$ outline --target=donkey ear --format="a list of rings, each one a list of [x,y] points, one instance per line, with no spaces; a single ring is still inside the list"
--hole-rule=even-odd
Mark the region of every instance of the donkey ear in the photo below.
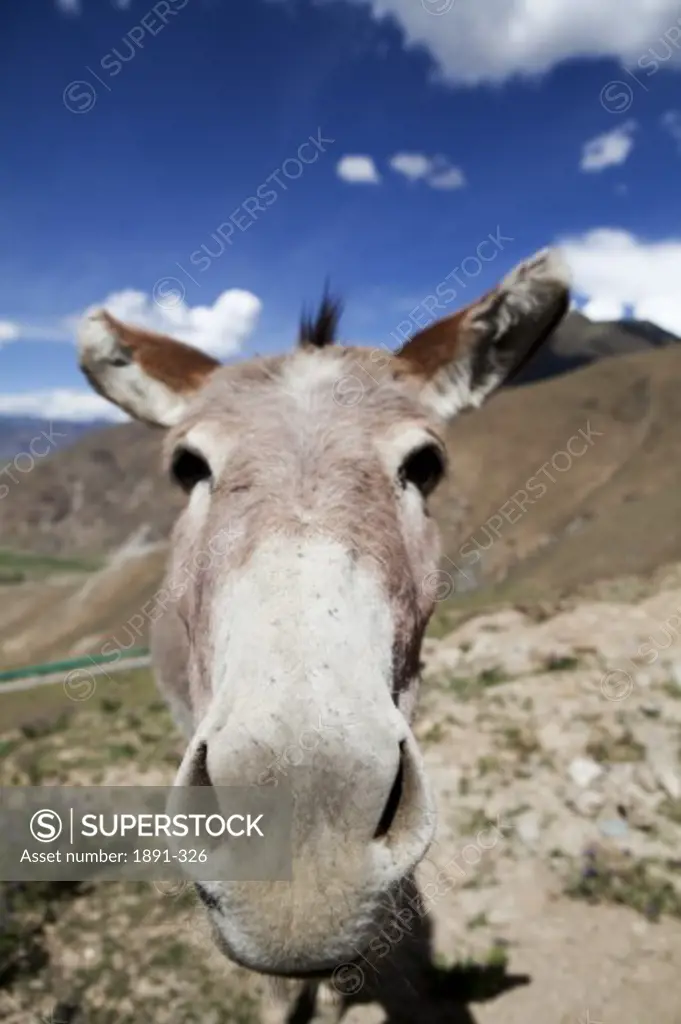
[[[398,353],[400,360],[408,364],[408,372],[422,382],[421,399],[440,417],[448,419],[467,408],[480,406],[493,390],[516,375],[558,325],[569,309],[570,273],[557,251],[545,249],[520,264],[493,290],[476,302],[452,316],[439,321],[412,338]]]
[[[190,398],[220,364],[214,359],[195,348],[167,337],[121,323],[105,311],[101,310],[85,318],[78,331],[79,365],[95,390],[135,418],[153,425],[167,427],[174,425],[181,417]]]

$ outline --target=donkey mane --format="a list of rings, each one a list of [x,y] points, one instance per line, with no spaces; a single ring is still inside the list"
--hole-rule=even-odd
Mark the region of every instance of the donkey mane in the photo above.
[[[302,315],[299,331],[299,345],[306,348],[310,347],[321,348],[331,345],[336,341],[336,333],[344,304],[340,298],[331,296],[326,286],[318,311],[313,319],[304,311]]]

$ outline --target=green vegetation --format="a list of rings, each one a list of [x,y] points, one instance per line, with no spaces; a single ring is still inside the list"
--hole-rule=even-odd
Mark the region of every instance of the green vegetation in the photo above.
[[[506,747],[516,753],[521,760],[525,761],[533,754],[537,753],[540,749],[540,745],[535,732],[529,725],[514,725],[505,727],[500,733],[503,738]]]
[[[545,667],[545,671],[567,671],[576,669],[579,665],[579,659],[573,656],[551,656],[546,660]]]
[[[148,882],[87,882],[0,883],[3,922],[0,937],[0,1019],[19,1013],[27,1021],[62,1021],[74,1024],[137,1024],[140,1020],[162,1024],[198,1024],[225,1019],[232,1024],[256,1024],[261,1019],[256,998],[258,981],[233,969],[216,952],[211,959],[209,939],[197,946],[207,924],[191,888],[163,890]],[[58,685],[22,692],[0,694],[0,785],[97,785],[112,777],[114,785],[143,784],[148,771],[155,785],[172,781],[183,747],[148,670],[137,670],[99,679],[90,700],[72,702]]]
[[[589,849],[585,854],[583,863],[573,870],[565,888],[566,895],[594,904],[611,903],[626,906],[642,914],[649,920],[655,922],[664,914],[681,918],[681,892],[666,878],[661,877],[654,860],[636,860],[618,852],[609,853],[596,849]]]
[[[637,762],[645,759],[645,747],[634,738],[630,730],[626,729],[616,736],[603,731],[589,741],[586,748],[586,753],[598,763],[622,763]]]
[[[440,686],[451,692],[459,699],[464,701],[476,698],[482,694],[486,689],[495,687],[507,681],[507,677],[499,667],[493,667],[483,671],[477,676],[473,678],[450,675],[443,675],[438,681]]]
[[[101,567],[103,560],[87,559],[68,559],[6,549],[0,549],[0,583],[19,583],[31,579],[42,579],[51,574],[59,572],[69,573],[74,572],[81,572],[85,573],[95,571]]]

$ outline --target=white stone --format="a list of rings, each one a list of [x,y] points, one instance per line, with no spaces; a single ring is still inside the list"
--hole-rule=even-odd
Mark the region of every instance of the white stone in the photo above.
[[[517,818],[514,825],[514,830],[522,842],[527,846],[532,847],[536,846],[540,837],[540,819],[538,814],[532,811],[528,811]]]
[[[575,784],[583,788],[590,786],[603,772],[603,768],[590,758],[578,757],[571,762],[568,768],[568,773]]]

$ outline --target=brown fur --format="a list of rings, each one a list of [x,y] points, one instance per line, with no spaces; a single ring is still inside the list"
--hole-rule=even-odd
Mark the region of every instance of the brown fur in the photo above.
[[[118,321],[108,313],[104,312],[102,318],[118,336],[124,348],[149,376],[161,381],[173,390],[183,393],[190,393],[199,387],[210,373],[221,365],[218,361],[193,347],[163,335],[128,326]]]

